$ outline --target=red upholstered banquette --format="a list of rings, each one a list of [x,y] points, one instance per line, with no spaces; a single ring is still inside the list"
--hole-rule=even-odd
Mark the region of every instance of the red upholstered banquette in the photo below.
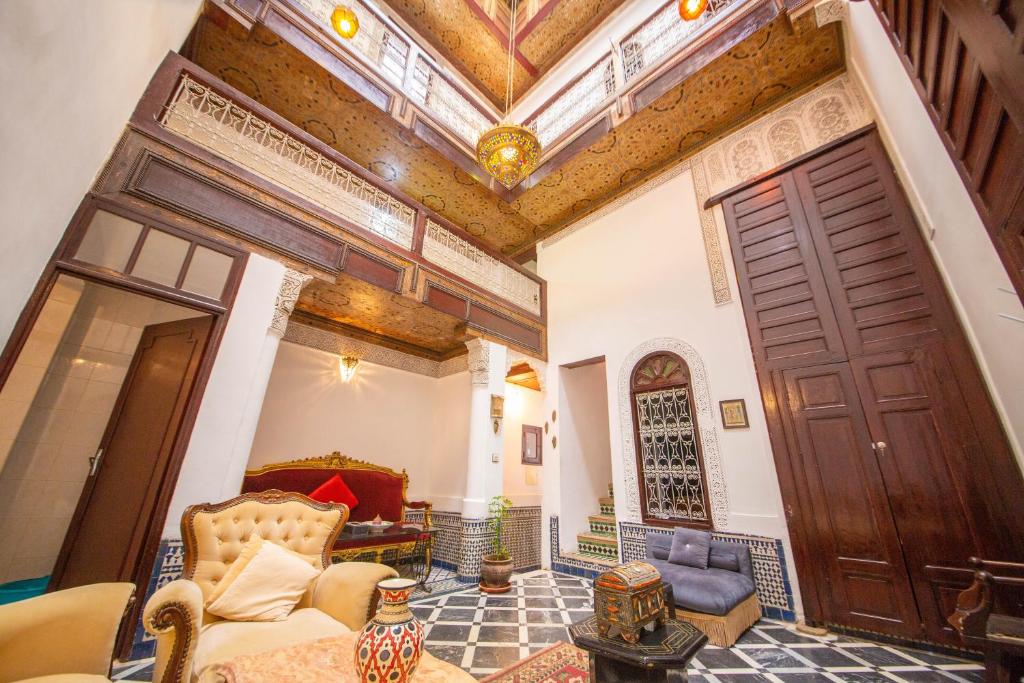
[[[350,512],[349,521],[371,521],[378,515],[385,521],[404,522],[406,508],[424,510],[424,527],[428,528],[431,522],[431,504],[425,501],[407,502],[408,476],[404,470],[400,473],[388,468],[361,461],[334,452],[326,456],[273,464],[247,471],[243,480],[242,493],[259,492],[274,489],[307,495],[335,474],[339,474],[359,502]],[[369,537],[344,539],[344,533],[335,546],[337,559],[357,559],[353,553],[342,551],[373,546],[375,539]],[[415,540],[419,530],[410,529],[410,539],[389,536],[390,544]]]

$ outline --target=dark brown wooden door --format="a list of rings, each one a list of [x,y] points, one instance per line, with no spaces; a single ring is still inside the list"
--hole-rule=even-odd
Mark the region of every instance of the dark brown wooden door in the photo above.
[[[154,534],[153,515],[160,497],[169,495],[173,482],[167,480],[167,467],[213,321],[210,315],[155,325],[145,328],[101,443],[102,455],[85,485],[50,584],[51,589],[62,589],[96,582],[132,581],[143,591],[148,582],[151,567],[144,561],[146,545],[159,541],[159,533]]]
[[[821,575],[827,585],[829,620],[863,629],[920,639],[923,635],[897,531],[855,383],[848,362],[783,370],[788,412],[809,506],[813,510],[811,540],[819,551],[818,559],[824,570]]]
[[[724,206],[731,231],[732,247],[739,278],[745,285],[741,290],[748,324],[757,331],[751,337],[755,357],[769,367],[790,367],[846,359],[846,354],[802,208],[791,175],[782,175],[765,181],[737,195]]]
[[[739,191],[723,201],[743,303],[771,429],[789,431],[788,440],[772,435],[791,523],[802,527],[793,537],[802,574],[819,583],[809,590],[811,618],[955,645],[960,641],[944,621],[953,608],[956,592],[971,582],[966,563],[971,554],[1014,561],[1023,557],[1024,484],[966,340],[915,221],[877,136],[872,131],[832,146],[781,173]],[[811,245],[799,251],[807,272],[821,272],[820,279],[806,280],[812,292],[797,292],[795,302],[813,305],[813,315],[822,331],[836,325],[838,340],[827,342],[836,362],[822,366],[813,355],[774,357],[764,352],[766,341],[784,346],[787,337],[768,339],[755,271],[750,270],[751,228],[742,220],[783,201],[771,193],[785,194],[793,243]],[[889,587],[896,591],[890,615],[861,601],[885,594]],[[844,492],[853,476],[862,487],[863,498],[855,504]],[[827,554],[825,573],[805,569],[822,550]],[[873,535],[880,557],[864,554],[863,543]],[[877,592],[860,591],[868,580],[877,582]],[[916,604],[916,617],[910,618],[904,598]],[[828,510],[829,524],[822,526],[820,511]],[[808,397],[827,402],[809,407]],[[790,309],[807,320],[809,312]]]

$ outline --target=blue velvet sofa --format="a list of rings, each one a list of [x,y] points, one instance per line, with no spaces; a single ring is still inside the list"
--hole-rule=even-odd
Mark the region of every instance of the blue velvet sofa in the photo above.
[[[761,615],[760,606],[756,597],[754,575],[749,548],[742,544],[711,539],[707,569],[673,563],[668,560],[673,540],[673,535],[648,533],[646,537],[646,561],[657,568],[665,582],[672,586],[678,618],[692,623],[707,634],[710,642],[721,647],[730,647]],[[686,529],[687,533],[703,534],[708,532],[696,532]]]

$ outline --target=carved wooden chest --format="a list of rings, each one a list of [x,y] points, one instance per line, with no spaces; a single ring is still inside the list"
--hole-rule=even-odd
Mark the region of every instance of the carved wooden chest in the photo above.
[[[595,612],[599,634],[607,637],[614,627],[628,643],[636,643],[644,626],[655,621],[657,626],[663,626],[669,615],[668,607],[665,602],[663,586],[660,575],[656,568],[646,562],[634,561],[615,568],[601,574],[595,579]]]

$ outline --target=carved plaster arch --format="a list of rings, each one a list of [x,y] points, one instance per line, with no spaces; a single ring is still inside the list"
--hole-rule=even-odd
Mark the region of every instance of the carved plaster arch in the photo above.
[[[680,355],[689,366],[697,419],[699,426],[706,480],[709,491],[712,521],[716,530],[725,530],[728,526],[728,500],[717,436],[717,424],[710,395],[708,380],[703,360],[694,348],[685,342],[672,338],[656,338],[647,341],[634,348],[624,359],[620,368],[617,390],[622,442],[621,454],[625,486],[624,497],[627,522],[643,523],[640,511],[639,485],[636,469],[636,455],[630,398],[630,377],[635,366],[645,356],[658,351],[667,351]]]

